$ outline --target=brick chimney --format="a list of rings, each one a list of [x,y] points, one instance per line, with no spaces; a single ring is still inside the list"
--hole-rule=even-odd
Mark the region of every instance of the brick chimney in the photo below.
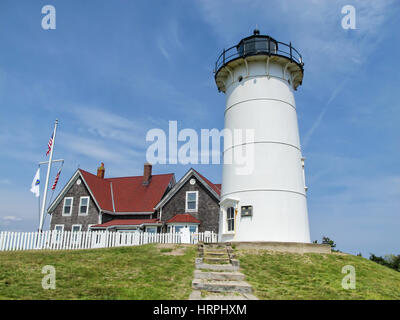
[[[151,164],[147,162],[144,165],[143,181],[143,185],[148,185],[150,182],[152,174],[152,164]]]
[[[97,172],[97,177],[104,179],[105,171],[104,163],[102,162],[100,167],[98,167]]]

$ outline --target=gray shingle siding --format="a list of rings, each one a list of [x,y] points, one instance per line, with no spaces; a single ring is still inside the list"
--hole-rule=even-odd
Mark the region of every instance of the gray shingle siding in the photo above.
[[[60,224],[64,225],[64,231],[71,231],[72,225],[77,224],[82,224],[82,231],[87,231],[90,224],[98,224],[99,220],[99,212],[97,207],[90,194],[83,181],[80,185],[76,184],[75,180],[71,187],[66,193],[63,198],[54,210],[52,214],[50,226],[50,230],[54,230],[55,226],[56,225]],[[84,196],[90,196],[89,206],[89,210],[88,215],[84,216],[78,215],[80,198]],[[64,202],[64,197],[73,197],[73,202],[71,216],[63,216],[62,214]]]
[[[206,188],[205,186],[192,176],[181,188],[178,192],[176,192],[168,202],[162,207],[162,222],[164,223],[176,215],[176,214],[189,213],[202,222],[199,226],[199,232],[210,231],[218,232],[219,218],[219,200],[214,197]],[[198,212],[185,212],[186,192],[188,191],[198,191]],[[193,177],[197,182],[192,186],[189,181]],[[164,226],[164,231],[166,231],[166,226]]]

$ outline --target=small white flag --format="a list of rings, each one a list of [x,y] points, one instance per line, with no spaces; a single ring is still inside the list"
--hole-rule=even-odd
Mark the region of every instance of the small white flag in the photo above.
[[[32,182],[31,188],[30,191],[35,194],[36,197],[39,197],[40,187],[39,189],[40,183],[40,169],[39,167]]]

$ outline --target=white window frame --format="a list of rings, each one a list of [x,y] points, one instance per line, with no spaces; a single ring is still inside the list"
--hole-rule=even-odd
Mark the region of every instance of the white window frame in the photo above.
[[[157,228],[158,230],[157,226],[146,226],[145,228],[145,232],[149,232],[148,229],[155,229],[155,232],[153,233],[157,233]]]
[[[226,233],[234,233],[235,231],[235,226],[236,222],[235,215],[235,208],[234,206],[230,206],[225,209],[225,217],[226,229]],[[229,208],[232,208],[233,210],[233,218],[229,219],[229,220],[233,220],[233,230],[229,230],[228,211]]]
[[[185,212],[197,212],[198,210],[198,196],[199,192],[197,191],[186,191],[185,208]],[[188,194],[190,193],[195,193],[196,195],[196,205],[195,209],[189,209],[188,206]]]
[[[64,224],[56,224],[54,227],[54,231],[64,231]],[[58,227],[62,227],[62,230],[57,230],[56,228]]]
[[[78,215],[81,216],[87,216],[89,212],[89,208],[90,198],[89,196],[84,196],[80,197],[80,198],[78,210]],[[87,208],[86,213],[81,213],[81,209],[82,199],[88,199]]]
[[[74,197],[65,197],[64,199],[62,212],[62,216],[70,216],[72,215],[73,207]],[[65,213],[65,204],[67,199],[71,199],[70,213],[68,214]]]
[[[71,232],[78,232],[82,230],[82,224],[73,224],[71,227]],[[78,231],[74,231],[73,228],[77,226],[79,226],[80,229]]]
[[[56,243],[58,243],[63,239],[61,238],[59,233],[63,233],[64,231],[64,224],[56,224],[54,227],[54,232],[56,232],[56,234],[54,234],[54,238],[53,238]],[[61,230],[57,230],[57,227],[61,227],[63,229]]]
[[[72,243],[76,243],[80,242],[80,237],[77,236],[79,235],[75,233],[83,231],[82,230],[82,224],[73,224],[71,227],[71,241]],[[73,231],[73,230],[75,226],[79,226],[79,230],[77,231]]]

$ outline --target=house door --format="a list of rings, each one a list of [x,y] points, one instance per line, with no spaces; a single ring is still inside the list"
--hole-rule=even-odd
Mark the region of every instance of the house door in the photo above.
[[[181,243],[186,244],[190,244],[191,240],[190,242],[190,231],[188,227],[186,226],[187,227],[182,228],[180,232],[181,232]]]

